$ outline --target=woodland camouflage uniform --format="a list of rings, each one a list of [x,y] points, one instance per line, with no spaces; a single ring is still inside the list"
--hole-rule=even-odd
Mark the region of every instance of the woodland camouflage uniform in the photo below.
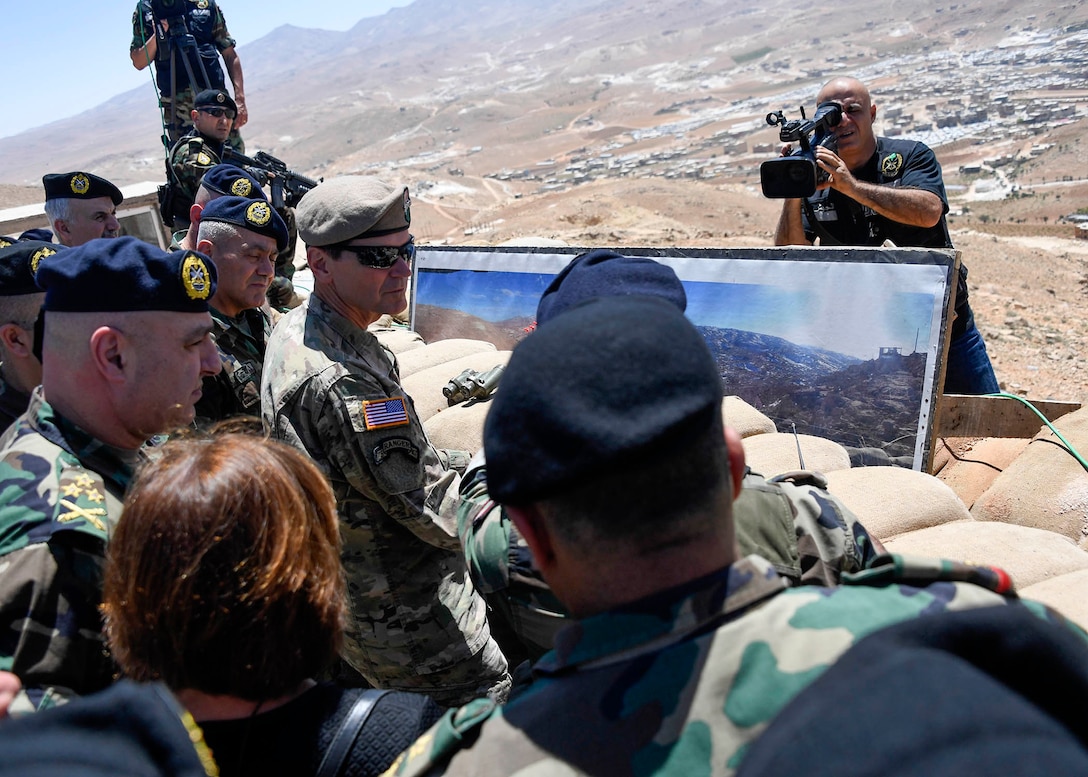
[[[0,669],[18,673],[28,694],[16,703],[42,709],[74,694],[85,694],[105,688],[112,680],[113,666],[106,652],[98,608],[106,545],[120,515],[122,495],[132,475],[133,455],[108,446],[54,413],[38,387],[33,393],[28,411],[0,439]]]
[[[834,585],[840,582],[842,573],[862,571],[877,555],[870,537],[855,515],[826,489],[826,479],[816,473],[798,472],[769,481],[749,471],[743,481],[743,489],[733,507],[737,543],[742,554],[755,553],[770,561],[777,572],[793,584]],[[458,529],[474,585],[483,593],[496,616],[492,618],[492,630],[513,666],[526,658],[535,660],[551,648],[555,634],[566,624],[566,612],[533,565],[529,549],[511,520],[487,493],[486,468],[470,469],[462,481],[462,500],[458,510]]]
[[[559,634],[556,647],[533,667],[533,681],[501,708],[484,699],[448,713],[386,773],[391,775],[490,774],[730,775],[736,770],[748,746],[782,707],[824,671],[857,640],[883,627],[940,612],[995,606],[1027,607],[1041,618],[1065,621],[1041,605],[1017,601],[1004,572],[946,562],[882,556],[872,570],[844,577],[842,587],[789,587],[768,562],[753,554],[719,572],[617,609],[573,623]]]

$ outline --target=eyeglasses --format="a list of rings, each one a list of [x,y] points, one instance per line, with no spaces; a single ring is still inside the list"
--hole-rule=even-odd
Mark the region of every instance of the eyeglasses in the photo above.
[[[413,237],[409,235],[409,240],[401,246],[362,246],[342,245],[337,247],[337,251],[352,253],[362,266],[378,269],[387,269],[392,267],[398,259],[402,259],[410,265],[414,261],[416,250]]]
[[[218,118],[225,116],[227,119],[232,120],[236,118],[236,111],[228,108],[218,107],[202,107],[199,110],[212,116]]]

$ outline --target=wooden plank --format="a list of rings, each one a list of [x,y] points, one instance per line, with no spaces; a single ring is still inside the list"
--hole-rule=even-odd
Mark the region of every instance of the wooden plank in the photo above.
[[[985,437],[1032,438],[1044,424],[1036,414],[1019,401],[1000,397],[945,394],[940,397],[937,415],[937,435],[945,437]],[[1070,412],[1080,409],[1081,403],[1056,401],[1032,401],[1032,405],[1038,409],[1048,420],[1053,421]]]

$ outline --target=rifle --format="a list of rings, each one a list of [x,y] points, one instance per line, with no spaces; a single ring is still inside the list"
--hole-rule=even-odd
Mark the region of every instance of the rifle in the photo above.
[[[272,193],[271,202],[274,209],[280,210],[285,206],[294,207],[306,192],[318,185],[319,182],[289,170],[283,161],[263,151],[258,151],[252,158],[240,153],[226,145],[222,157],[222,161],[245,169],[262,183],[270,186]]]

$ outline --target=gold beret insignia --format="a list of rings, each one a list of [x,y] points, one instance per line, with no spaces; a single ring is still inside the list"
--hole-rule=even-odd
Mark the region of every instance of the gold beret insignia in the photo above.
[[[404,191],[404,198],[403,202],[405,223],[410,224],[411,220],[410,207],[411,203],[409,193],[406,187]]]
[[[230,189],[231,194],[243,197],[248,197],[251,195],[253,187],[250,181],[245,178],[238,178],[231,184]]]
[[[248,206],[246,210],[246,221],[257,226],[265,226],[269,221],[271,217],[271,209],[267,202],[261,201],[255,201]]]
[[[207,299],[210,295],[210,274],[204,260],[198,255],[190,252],[183,260],[181,268],[181,281],[190,299],[197,300]]]
[[[73,176],[70,182],[70,187],[73,193],[80,195],[87,193],[90,187],[90,181],[86,176],[80,173]]]
[[[900,171],[904,162],[903,156],[899,152],[894,152],[884,157],[881,163],[881,170],[882,174],[888,177],[895,177]]]
[[[40,263],[44,258],[54,255],[58,252],[53,249],[44,247],[33,253],[29,265],[32,276],[36,274]]]

